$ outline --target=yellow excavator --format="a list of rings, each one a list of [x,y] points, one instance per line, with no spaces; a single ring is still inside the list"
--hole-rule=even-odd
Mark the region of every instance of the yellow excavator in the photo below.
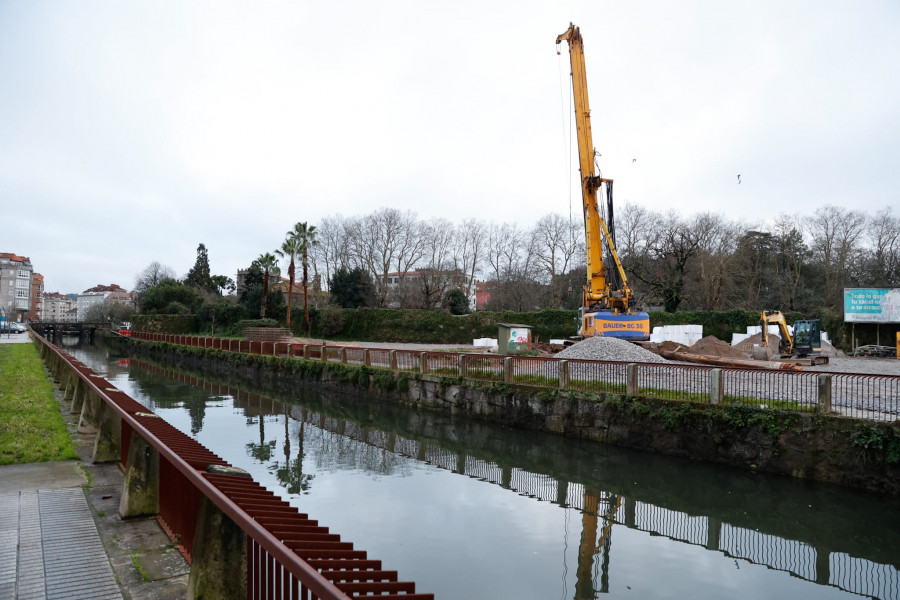
[[[595,151],[592,141],[583,42],[579,28],[571,24],[568,30],[556,38],[557,47],[564,40],[569,46],[581,175],[587,258],[587,282],[583,289],[582,305],[579,311],[578,336],[583,337],[604,336],[635,340],[648,340],[650,335],[649,314],[634,310],[635,299],[615,248],[614,239],[613,202],[613,180],[595,176]],[[603,187],[606,191],[606,213],[609,220],[609,228],[598,206],[597,193]],[[608,249],[608,265],[604,263],[603,245]]]
[[[809,357],[812,364],[828,364],[828,357],[820,356],[822,349],[821,336],[821,323],[819,319],[799,320],[794,323],[792,335],[785,317],[781,311],[763,310],[760,317],[761,333],[761,344],[753,350],[753,358],[759,360],[769,360],[773,358],[769,346],[769,334],[768,329],[770,325],[777,325],[780,333],[780,338],[777,358]]]

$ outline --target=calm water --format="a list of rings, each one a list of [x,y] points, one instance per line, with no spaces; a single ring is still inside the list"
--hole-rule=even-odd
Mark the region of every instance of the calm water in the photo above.
[[[863,597],[900,599],[900,513],[897,501],[784,478],[757,475],[393,407],[371,399],[318,390],[297,390],[279,394],[114,354],[101,346],[66,347],[124,391],[231,463],[249,471],[256,480],[384,564],[440,600],[630,598],[754,599],[763,598],[817,599]]]

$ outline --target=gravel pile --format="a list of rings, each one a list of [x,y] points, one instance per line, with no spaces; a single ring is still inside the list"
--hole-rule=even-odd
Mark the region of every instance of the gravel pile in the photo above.
[[[582,359],[604,361],[615,361],[653,363],[668,363],[666,359],[637,345],[620,339],[608,337],[591,337],[583,340],[554,355],[555,358],[566,359]]]

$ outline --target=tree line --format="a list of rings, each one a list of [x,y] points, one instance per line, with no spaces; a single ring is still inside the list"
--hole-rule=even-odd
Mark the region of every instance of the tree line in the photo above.
[[[577,309],[587,272],[582,216],[544,215],[530,229],[513,223],[489,223],[474,218],[455,223],[440,218],[424,220],[412,212],[383,207],[365,216],[329,216],[316,225],[296,223],[279,248],[260,254],[244,272],[239,296],[231,277],[210,274],[206,247],[199,244],[195,265],[181,281],[166,267],[154,262],[136,278],[141,313],[194,314],[211,328],[243,319],[270,318],[289,324],[302,316],[305,333],[310,331],[310,308],[319,309],[329,303],[345,307],[446,308],[456,315],[466,312],[479,284],[487,291],[486,310],[525,312],[549,308]],[[781,215],[768,223],[750,223],[709,212],[687,215],[628,205],[616,215],[613,232],[617,249],[640,306],[648,310],[778,310],[805,313],[841,308],[843,287],[900,287],[900,220],[889,207],[873,212],[828,205],[807,216]],[[270,282],[280,281],[281,268],[287,270],[290,291],[300,282],[299,294],[269,293]],[[292,305],[294,298],[303,300],[303,311]]]
[[[841,308],[844,287],[895,287],[900,285],[900,220],[889,207],[870,213],[863,210],[827,205],[806,216],[782,214],[769,223],[750,223],[709,212],[691,215],[653,211],[638,205],[628,205],[614,219],[615,245],[640,305],[672,311],[683,310],[773,309],[805,312],[825,307]],[[312,266],[316,277],[331,282],[338,271],[355,269],[371,277],[375,292],[372,305],[408,308],[433,308],[450,289],[459,289],[471,301],[477,281],[484,281],[489,293],[488,309],[521,311],[579,306],[586,275],[583,217],[548,214],[527,229],[512,223],[489,223],[471,218],[455,224],[445,219],[420,220],[414,213],[384,207],[368,215],[348,217],[338,215],[323,219],[318,228],[319,244],[312,250]]]

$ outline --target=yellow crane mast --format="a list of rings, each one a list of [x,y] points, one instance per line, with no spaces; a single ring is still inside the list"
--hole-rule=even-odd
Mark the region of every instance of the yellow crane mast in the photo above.
[[[612,179],[605,179],[595,175],[594,159],[595,153],[592,138],[583,43],[579,28],[571,24],[567,31],[557,37],[556,43],[567,42],[569,47],[576,127],[577,131],[585,230],[587,265],[587,282],[584,287],[578,334],[583,337],[604,336],[636,340],[647,340],[650,334],[649,317],[645,312],[632,312],[635,301],[606,222],[600,212],[597,198],[599,189],[606,184],[608,209],[612,226]],[[615,269],[612,278],[608,277],[603,252],[604,242]]]

